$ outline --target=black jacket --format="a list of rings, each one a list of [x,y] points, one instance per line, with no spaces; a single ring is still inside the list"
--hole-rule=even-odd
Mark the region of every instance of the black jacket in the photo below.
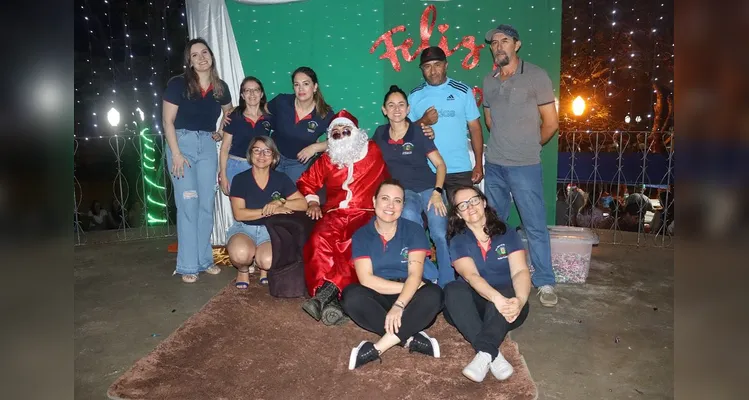
[[[316,222],[307,216],[305,212],[295,212],[291,214],[280,214],[266,218],[265,225],[271,238],[272,254],[272,263],[268,275],[270,294],[275,297],[302,297],[306,295],[306,290],[303,259],[303,248]]]

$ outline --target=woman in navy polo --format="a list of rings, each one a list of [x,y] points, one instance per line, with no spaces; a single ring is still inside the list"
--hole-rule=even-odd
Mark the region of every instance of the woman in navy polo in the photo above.
[[[422,128],[407,119],[410,108],[405,92],[397,86],[393,85],[385,96],[381,112],[388,118],[389,123],[378,127],[373,138],[381,150],[390,175],[400,181],[405,188],[405,206],[403,212],[404,218],[422,225],[422,211],[427,215],[429,232],[436,249],[439,269],[439,285],[443,287],[455,279],[455,272],[451,265],[446,236],[447,230],[447,212],[443,190],[446,173],[446,166],[433,141],[424,135]],[[428,166],[429,161],[436,167],[436,175]]]
[[[280,156],[274,141],[269,136],[259,136],[252,139],[249,144],[248,161],[252,167],[248,170],[237,174],[232,181],[230,192],[230,199],[235,223],[227,230],[227,251],[232,262],[238,271],[235,287],[246,290],[249,285],[249,267],[254,263],[261,271],[260,284],[267,284],[267,271],[271,268],[272,254],[269,234],[264,224],[264,218],[276,214],[289,214],[295,211],[307,211],[307,202],[297,189],[296,185],[285,175],[274,170],[278,163]]]
[[[425,257],[430,249],[422,226],[400,217],[405,199],[404,190],[397,180],[388,179],[379,186],[374,198],[375,216],[370,223],[359,229],[352,237],[352,255],[359,283],[348,285],[342,293],[342,305],[345,312],[361,327],[382,337],[375,343],[363,341],[351,351],[348,368],[354,369],[379,358],[382,353],[395,345],[401,344],[409,350],[435,357],[441,357],[438,341],[422,331],[432,324],[442,307],[442,290],[430,280],[436,279],[436,267]]]
[[[204,40],[199,38],[188,41],[184,54],[185,72],[170,79],[163,95],[163,124],[167,144],[167,160],[172,179],[177,215],[178,253],[175,274],[181,274],[184,283],[194,283],[201,271],[217,275],[221,269],[214,264],[210,239],[213,228],[213,215],[218,163],[215,141],[221,138],[215,132],[217,122],[223,111],[224,117],[231,109],[231,97],[227,84],[219,78],[213,53]]]
[[[319,87],[316,73],[310,67],[298,67],[291,76],[295,94],[279,94],[268,103],[268,110],[274,117],[274,128],[273,137],[278,146],[281,156],[277,170],[284,173],[296,182],[309,165],[316,154],[324,152],[327,148],[327,141],[318,142],[319,137],[326,132],[334,114],[332,108],[326,103]]]
[[[259,79],[250,76],[243,79],[240,88],[240,96],[239,104],[230,115],[230,122],[223,128],[224,134],[220,154],[220,166],[219,181],[223,193],[228,196],[231,182],[234,176],[249,169],[248,155],[249,143],[256,136],[269,136],[273,128],[272,116],[264,112],[267,101],[263,85]]]
[[[520,326],[527,317],[529,310],[528,300],[531,284],[524,247],[518,234],[503,223],[492,208],[487,205],[487,199],[481,191],[471,186],[455,189],[449,220],[448,236],[453,264],[461,278],[445,286],[445,317],[471,344],[476,352],[475,358],[462,370],[463,375],[475,382],[482,382],[489,370],[498,380],[506,380],[513,372],[513,366],[499,353],[499,347],[508,332]]]

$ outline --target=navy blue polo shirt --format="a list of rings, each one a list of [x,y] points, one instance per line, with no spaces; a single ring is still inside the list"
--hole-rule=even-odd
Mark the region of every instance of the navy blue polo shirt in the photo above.
[[[297,190],[296,186],[286,174],[271,169],[269,172],[269,179],[265,188],[261,190],[258,186],[251,169],[236,175],[232,181],[230,192],[230,197],[235,197],[245,199],[245,208],[250,209],[261,209],[272,200],[285,199],[294,194]],[[262,219],[251,221],[241,221],[246,224],[253,225],[263,225]]]
[[[386,241],[377,231],[374,224],[377,217],[374,217],[368,224],[356,231],[352,238],[352,260],[363,258],[371,259],[374,275],[386,279],[405,279],[408,275],[408,253],[412,251],[423,251],[430,252],[430,248],[424,229],[417,223],[399,217],[397,223],[397,228],[394,236],[390,241]],[[428,279],[437,276],[437,271],[434,264],[425,262],[423,276]]]
[[[318,113],[316,109],[306,116],[300,119],[297,114],[295,108],[295,94],[279,94],[268,103],[268,109],[274,117],[274,131],[272,136],[277,144],[280,153],[287,158],[296,159],[298,153],[304,148],[315,143],[327,130],[329,125],[333,118],[334,112],[329,112],[324,119]]]
[[[246,159],[250,141],[254,138],[260,136],[270,136],[273,126],[273,117],[270,115],[262,115],[257,121],[253,121],[242,114],[242,112],[232,113],[230,122],[224,127],[224,131],[232,135],[232,143],[228,154]]]
[[[380,125],[372,137],[380,149],[391,176],[401,182],[405,189],[421,192],[434,187],[436,180],[436,174],[429,168],[427,155],[437,149],[433,141],[425,136],[422,128],[411,122],[407,131],[402,139],[395,141],[390,138],[390,124]]]
[[[178,110],[174,123],[175,129],[185,129],[194,131],[198,130],[212,132],[216,130],[216,124],[221,113],[221,106],[226,105],[231,103],[231,95],[227,84],[222,79],[220,82],[223,87],[223,95],[217,99],[214,95],[214,91],[211,85],[206,92],[188,98],[188,92],[186,82],[183,75],[179,75],[170,79],[163,94],[163,100],[178,106]]]
[[[484,252],[472,231],[466,228],[464,232],[453,237],[450,241],[449,245],[451,258],[454,262],[463,257],[469,257],[473,259],[479,274],[483,278],[493,287],[512,287],[511,275],[508,255],[516,251],[525,249],[518,234],[508,226],[506,234],[491,237],[489,250]]]

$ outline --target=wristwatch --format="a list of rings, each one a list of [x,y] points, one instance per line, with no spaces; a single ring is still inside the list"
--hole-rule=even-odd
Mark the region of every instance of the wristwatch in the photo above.
[[[434,190],[441,194],[443,194],[444,191],[442,187],[434,187]]]

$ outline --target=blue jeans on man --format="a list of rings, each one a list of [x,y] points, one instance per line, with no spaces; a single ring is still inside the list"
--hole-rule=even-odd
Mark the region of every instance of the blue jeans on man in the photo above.
[[[437,261],[439,273],[438,283],[440,287],[444,288],[447,284],[455,280],[455,272],[452,266],[446,237],[447,231],[447,217],[440,216],[436,211],[434,207],[427,211],[429,201],[434,190],[430,188],[421,192],[416,192],[412,190],[406,190],[404,208],[402,212],[402,217],[406,219],[417,223],[423,226],[422,211],[427,215],[427,220],[430,236],[435,246],[437,254]],[[446,204],[445,196],[443,195],[443,201]]]
[[[522,166],[505,166],[485,162],[485,190],[490,206],[494,208],[502,221],[508,221],[512,199],[515,202],[522,222],[523,228],[528,238],[532,264],[535,270],[532,279],[533,286],[538,287],[555,284],[555,278],[552,267],[549,231],[547,227],[545,202],[543,197],[542,168],[541,164]]]
[[[198,274],[213,265],[213,254],[211,244],[211,236],[213,228],[214,199],[217,188],[218,155],[215,141],[211,138],[212,132],[177,129],[176,134],[179,149],[181,153],[189,163],[190,167],[184,165],[184,177],[171,176],[174,192],[174,197],[177,210],[177,226],[178,248],[176,273],[183,275]],[[167,162],[170,172],[173,164],[171,149],[167,147]]]

